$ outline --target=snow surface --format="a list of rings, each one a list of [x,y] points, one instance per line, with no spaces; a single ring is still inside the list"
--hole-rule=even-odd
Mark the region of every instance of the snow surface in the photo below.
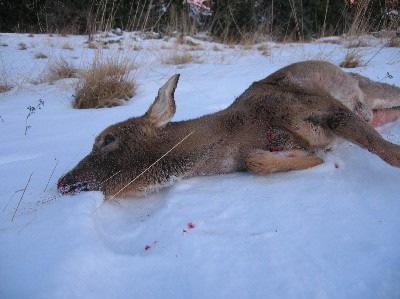
[[[217,45],[223,51],[213,51],[215,43],[198,41],[204,49],[192,52],[203,61],[182,66],[165,65],[160,62],[169,52],[180,51],[187,46],[175,46],[173,40],[144,40],[138,34],[124,33],[123,51],[115,43],[103,51],[103,55],[124,55],[134,60],[139,67],[133,74],[137,83],[137,94],[127,105],[110,109],[76,110],[71,107],[76,79],[65,79],[53,83],[31,84],[32,80],[40,79],[50,59],[61,57],[81,68],[93,58],[95,50],[85,48],[86,37],[13,34],[1,34],[0,57],[1,73],[14,88],[0,96],[0,298],[400,298],[400,170],[390,166],[375,156],[348,142],[342,142],[324,156],[325,163],[312,169],[261,177],[245,173],[188,179],[160,192],[144,198],[105,202],[100,192],[84,192],[74,196],[59,196],[56,189],[56,180],[76,164],[90,149],[95,136],[108,125],[145,112],[162,83],[170,76],[179,72],[181,77],[176,93],[177,112],[173,120],[187,119],[216,111],[228,106],[251,83],[290,63],[307,59],[324,59],[338,64],[350,49],[334,43],[280,44],[269,43],[271,56],[261,55],[256,46],[250,49]],[[356,49],[368,65],[351,70],[375,80],[400,85],[400,52],[398,48],[385,48],[374,39],[374,46]],[[384,137],[400,144],[400,121],[379,129]],[[25,137],[27,106],[37,106],[41,98],[45,105],[28,118],[29,128]],[[35,59],[34,55],[39,52],[46,54],[49,59]],[[20,42],[26,43],[28,50],[17,50]],[[31,174],[31,180],[16,211],[24,189]],[[139,45],[144,48],[135,52],[132,45]],[[66,42],[74,50],[62,49]]]

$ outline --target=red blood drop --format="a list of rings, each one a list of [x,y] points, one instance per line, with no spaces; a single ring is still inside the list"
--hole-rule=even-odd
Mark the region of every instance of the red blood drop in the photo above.
[[[148,251],[151,247],[152,246],[146,245],[144,248],[145,251]]]
[[[195,225],[193,223],[189,222],[187,225],[188,230],[189,229],[191,229],[195,228]]]

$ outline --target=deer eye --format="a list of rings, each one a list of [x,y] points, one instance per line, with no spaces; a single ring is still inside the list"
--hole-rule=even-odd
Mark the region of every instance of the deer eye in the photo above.
[[[111,135],[109,134],[105,136],[104,139],[103,145],[106,146],[110,144],[115,141],[115,138]]]

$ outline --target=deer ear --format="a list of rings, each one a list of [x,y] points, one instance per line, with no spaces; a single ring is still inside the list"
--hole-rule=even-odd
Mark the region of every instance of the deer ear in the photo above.
[[[157,127],[162,127],[166,125],[174,115],[176,110],[174,98],[174,93],[180,76],[181,75],[177,74],[173,76],[159,89],[158,94],[155,100],[146,113],[145,116],[151,123]]]

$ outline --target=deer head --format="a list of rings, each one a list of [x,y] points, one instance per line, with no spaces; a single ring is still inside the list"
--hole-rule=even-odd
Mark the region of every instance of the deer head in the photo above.
[[[58,190],[63,194],[95,190],[101,191],[107,196],[112,196],[144,192],[150,187],[165,184],[173,179],[170,175],[167,165],[163,165],[163,160],[157,168],[145,170],[170,149],[171,143],[175,141],[167,134],[165,128],[175,112],[174,92],[179,79],[179,74],[173,76],[159,89],[157,97],[148,110],[143,116],[129,119],[111,126],[102,131],[95,139],[92,151],[69,172],[58,180]],[[170,167],[181,167],[177,160],[175,165]]]

